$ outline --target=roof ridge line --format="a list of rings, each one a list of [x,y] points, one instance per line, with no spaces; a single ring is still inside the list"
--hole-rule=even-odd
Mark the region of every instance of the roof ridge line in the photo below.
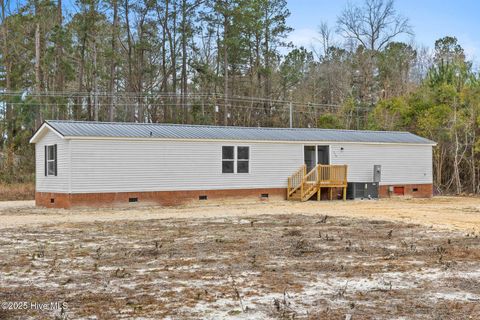
[[[45,122],[50,123],[76,123],[97,125],[101,124],[118,125],[135,125],[144,126],[148,125],[157,126],[168,126],[187,127],[214,128],[237,129],[245,129],[268,130],[282,130],[289,131],[287,130],[298,131],[302,130],[321,131],[351,132],[383,133],[406,134],[414,134],[407,131],[391,131],[385,130],[345,129],[321,128],[309,128],[297,127],[293,128],[275,127],[257,127],[235,126],[210,125],[192,124],[163,123],[149,123],[127,122],[119,122],[97,121],[68,120],[45,120]]]

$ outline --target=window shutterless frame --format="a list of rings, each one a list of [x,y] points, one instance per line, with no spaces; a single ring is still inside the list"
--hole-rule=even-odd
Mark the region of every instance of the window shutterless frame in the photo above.
[[[226,174],[230,173],[237,174],[250,174],[250,146],[240,145],[242,146],[222,146],[222,174]]]
[[[45,153],[45,176],[57,176],[57,146],[56,144],[54,145],[45,145],[44,149]]]
[[[237,173],[247,173],[247,175],[250,171],[250,165],[249,167],[250,161],[250,147],[248,146],[237,146],[236,161],[236,167]]]
[[[235,147],[233,146],[222,146],[222,172],[223,174],[228,173],[235,173]]]

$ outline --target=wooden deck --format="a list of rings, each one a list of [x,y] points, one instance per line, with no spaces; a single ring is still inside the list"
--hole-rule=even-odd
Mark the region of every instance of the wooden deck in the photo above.
[[[306,201],[313,197],[316,193],[318,202],[321,200],[321,192],[322,188],[329,188],[329,197],[332,201],[334,188],[343,188],[343,200],[346,200],[347,176],[347,165],[321,165],[319,164],[313,168],[310,172],[306,172],[306,165],[304,165],[297,170],[292,176],[288,178],[288,184],[287,199],[289,200]]]

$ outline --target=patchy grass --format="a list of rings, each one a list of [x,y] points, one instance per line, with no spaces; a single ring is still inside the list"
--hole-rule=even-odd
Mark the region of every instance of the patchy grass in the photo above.
[[[0,296],[5,301],[68,302],[68,309],[52,311],[23,310],[0,312],[0,317],[22,319],[26,317],[38,318],[65,315],[70,319],[83,318],[156,319],[160,318],[261,319],[344,319],[352,314],[352,319],[392,318],[439,319],[480,319],[480,241],[477,235],[463,232],[438,231],[412,224],[316,215],[290,215],[280,214],[245,217],[176,219],[55,224],[46,226],[3,229],[0,238]]]
[[[17,183],[15,184],[0,184],[0,201],[24,200],[33,200],[35,197],[35,183]]]

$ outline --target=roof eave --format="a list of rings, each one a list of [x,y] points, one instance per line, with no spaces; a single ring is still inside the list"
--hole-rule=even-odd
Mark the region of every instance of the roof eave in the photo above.
[[[301,144],[323,143],[326,144],[366,144],[409,145],[426,145],[435,146],[438,144],[432,141],[420,142],[386,142],[364,141],[338,141],[316,140],[259,140],[233,139],[227,138],[223,139],[203,138],[178,138],[170,137],[166,138],[162,137],[123,137],[101,136],[77,136],[73,135],[71,136],[64,136],[61,138],[69,140],[71,139],[88,140],[122,140],[145,141],[189,141],[212,142],[219,142],[223,141],[227,142],[254,143],[278,143]]]
[[[59,138],[64,139],[66,138],[58,131],[47,122],[45,121],[36,131],[32,137],[29,141],[29,143],[33,143],[34,144],[38,142],[43,136],[46,131],[49,130],[58,136]]]

